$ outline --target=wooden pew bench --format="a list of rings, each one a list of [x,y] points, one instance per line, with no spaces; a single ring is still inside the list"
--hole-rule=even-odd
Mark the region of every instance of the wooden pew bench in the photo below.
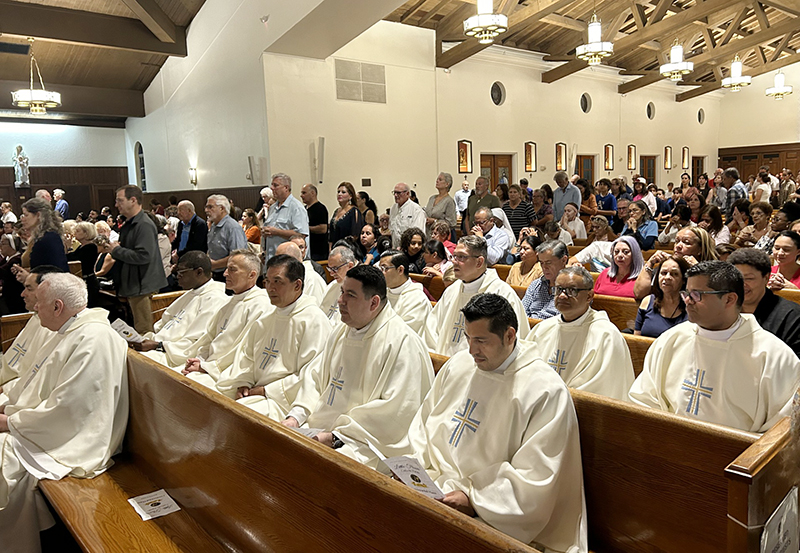
[[[183,295],[186,292],[182,290],[178,291],[158,294],[154,294],[151,299],[151,306],[153,319],[153,323],[159,322],[165,310],[177,299]]]
[[[40,483],[44,494],[85,551],[184,551],[188,552],[225,551],[333,551],[364,552],[450,551],[533,552],[532,548],[475,521],[248,409],[132,351],[129,355],[130,416],[124,453],[106,473],[92,480],[65,479]],[[143,523],[126,499],[164,488],[183,510]]]

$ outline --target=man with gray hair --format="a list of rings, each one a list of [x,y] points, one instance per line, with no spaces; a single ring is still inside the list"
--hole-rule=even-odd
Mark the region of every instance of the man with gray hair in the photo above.
[[[49,191],[45,189],[40,189],[35,192],[35,197],[42,199],[50,204],[52,203],[52,197]]]
[[[229,257],[233,251],[244,249],[248,247],[245,233],[240,224],[230,216],[230,202],[226,196],[219,194],[215,194],[208,197],[205,207],[205,212],[210,225],[207,237],[207,251],[212,264],[213,278],[218,281],[225,281],[224,273],[227,266]]]
[[[261,231],[263,249],[265,261],[275,254],[275,250],[278,245],[289,240],[293,234],[300,234],[306,237],[308,245],[309,225],[309,218],[306,210],[302,203],[291,194],[291,178],[283,173],[277,173],[272,176],[271,188],[275,202],[270,206]]]
[[[340,317],[338,301],[341,293],[341,285],[347,272],[352,268],[359,264],[359,262],[352,249],[346,246],[341,245],[334,247],[329,255],[327,269],[334,279],[328,285],[320,307],[329,319],[332,325],[336,325],[340,321]]]
[[[324,298],[327,288],[327,284],[323,278],[311,267],[304,263],[302,250],[294,237],[290,241],[280,244],[276,249],[275,255],[287,255],[297,260],[303,265],[304,273],[304,285],[302,290],[302,294],[311,297],[316,305],[319,306]],[[305,239],[300,235],[295,235],[301,238],[297,240],[305,246]]]
[[[425,324],[424,337],[430,351],[447,356],[451,356],[460,351],[468,348],[465,331],[465,320],[461,310],[472,297],[480,293],[492,293],[502,296],[509,302],[517,316],[519,332],[524,336],[530,328],[527,316],[518,295],[508,284],[499,278],[495,270],[487,267],[487,244],[484,238],[476,236],[465,236],[460,239],[453,253],[454,274],[457,280],[446,289],[432,311],[428,316]]]
[[[553,207],[554,221],[559,221],[562,217],[565,206],[569,203],[574,203],[580,207],[582,201],[581,194],[577,186],[571,183],[566,172],[560,171],[554,175],[554,180],[557,186],[553,193]]]
[[[491,266],[505,259],[506,254],[511,242],[509,235],[502,227],[496,226],[493,210],[486,207],[481,207],[475,211],[473,219],[474,224],[470,233],[476,236],[482,237],[486,240],[488,253],[487,264]]]
[[[60,214],[63,220],[69,220],[69,205],[67,201],[63,197],[65,194],[64,190],[57,188],[53,190],[53,197],[55,198],[56,204],[54,210]]]
[[[38,312],[42,326],[54,333],[54,337],[35,353],[36,361],[26,377],[14,387],[8,403],[0,407],[0,540],[5,551],[40,551],[39,531],[53,525],[53,519],[41,507],[43,500],[38,496],[37,483],[40,479],[58,480],[67,476],[90,478],[102,473],[110,464],[112,455],[120,450],[128,416],[128,400],[126,370],[127,344],[110,326],[104,309],[87,309],[87,289],[83,280],[69,273],[52,273],[44,276],[36,292]]]
[[[554,289],[555,307],[561,315],[549,318],[533,326],[526,339],[537,344],[545,361],[559,374],[567,386],[624,401],[634,380],[634,374],[630,352],[620,331],[612,324],[604,311],[597,311],[591,308],[593,297],[593,278],[585,268],[578,266],[563,268],[556,276]]]
[[[722,174],[722,185],[727,191],[725,198],[725,204],[720,208],[726,216],[727,221],[732,220],[733,214],[733,207],[735,202],[741,199],[747,199],[749,196],[746,186],[741,182],[738,170],[732,167],[725,170]]]
[[[390,220],[389,227],[391,231],[393,248],[399,248],[401,236],[405,230],[415,227],[421,229],[426,229],[426,218],[425,211],[415,202],[410,200],[410,188],[408,184],[402,182],[395,185],[393,192],[395,203],[391,206],[389,214]]]
[[[555,284],[556,277],[560,271],[566,267],[569,259],[567,246],[563,242],[556,240],[549,240],[537,246],[536,250],[543,273],[541,277],[530,284],[522,301],[527,316],[532,318],[545,319],[559,314],[554,304],[555,297],[551,289]]]
[[[175,238],[172,243],[172,249],[174,253],[173,262],[177,262],[179,258],[189,251],[199,251],[205,253],[208,248],[208,226],[205,221],[197,216],[194,204],[188,200],[183,200],[178,203],[177,208],[177,217],[180,222],[177,229]]]

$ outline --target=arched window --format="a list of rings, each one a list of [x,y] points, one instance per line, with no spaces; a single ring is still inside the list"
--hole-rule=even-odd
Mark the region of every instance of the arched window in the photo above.
[[[134,150],[136,161],[137,169],[136,174],[137,182],[138,186],[143,190],[141,191],[146,191],[146,184],[145,165],[143,149],[141,143],[137,142],[135,146]]]

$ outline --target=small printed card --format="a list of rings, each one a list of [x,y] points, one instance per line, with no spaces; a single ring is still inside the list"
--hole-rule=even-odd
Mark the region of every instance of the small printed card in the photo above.
[[[406,485],[431,498],[438,500],[443,498],[444,494],[436,485],[421,465],[416,459],[403,456],[387,458],[382,461],[396,477]]]
[[[312,439],[317,435],[325,430],[318,428],[295,428],[293,429],[305,436]]]
[[[167,493],[164,489],[132,498],[131,497],[128,501],[144,521],[166,515],[181,510],[177,504]]]
[[[140,343],[145,339],[140,334],[121,319],[116,319],[111,325],[116,332],[128,342]]]

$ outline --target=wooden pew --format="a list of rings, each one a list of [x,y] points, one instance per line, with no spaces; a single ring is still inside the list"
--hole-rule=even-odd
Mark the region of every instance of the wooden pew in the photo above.
[[[326,282],[329,283],[333,280],[333,278],[330,274],[330,273],[327,269],[328,261],[326,260],[325,260],[317,262],[323,267]]]
[[[158,322],[161,318],[163,313],[175,300],[183,295],[186,292],[182,290],[178,291],[159,294],[154,294],[151,299],[151,306],[153,319],[153,323]]]
[[[592,304],[592,307],[597,310],[602,310],[606,312],[610,320],[614,324],[621,330],[628,328],[632,328],[636,318],[639,303],[635,300],[631,298],[623,298],[614,296],[595,294]]]
[[[441,297],[446,287],[444,284],[442,277],[436,276],[418,274],[414,273],[410,273],[409,276],[412,280],[422,283],[424,286],[435,300],[439,300]]]
[[[130,415],[124,453],[109,471],[92,480],[68,478],[58,481],[42,481],[39,487],[85,551],[263,551],[434,552],[445,551],[534,552],[532,548],[420,494],[395,481],[285,427],[131,351],[129,358]],[[129,497],[163,488],[178,502],[182,510],[144,523],[126,501]]]
[[[780,290],[774,293],[790,301],[800,304],[800,290],[794,289],[783,289],[785,290]]]
[[[68,266],[69,272],[80,278],[83,278],[82,271],[81,261],[68,261]]]
[[[496,270],[498,276],[501,280],[506,281],[511,268],[511,265],[500,264],[496,264],[491,267]]]
[[[19,314],[7,315],[0,317],[0,335],[2,338],[2,351],[6,352],[17,336],[25,326],[33,313],[29,312]]]

